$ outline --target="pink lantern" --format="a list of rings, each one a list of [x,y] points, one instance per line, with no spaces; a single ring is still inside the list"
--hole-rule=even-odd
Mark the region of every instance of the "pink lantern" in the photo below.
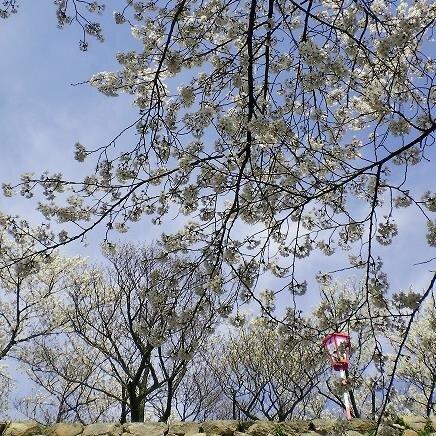
[[[326,336],[323,341],[323,345],[329,355],[333,369],[337,371],[344,371],[348,369],[349,364],[350,342],[350,338],[348,334],[343,332],[335,332]]]
[[[343,332],[335,332],[326,336],[323,341],[323,345],[329,355],[333,369],[340,372],[340,376],[345,384],[347,379],[346,376],[346,371],[349,365],[349,357],[351,344],[349,335]],[[347,419],[350,420],[352,419],[349,394],[346,390],[344,393],[344,398],[345,414]]]

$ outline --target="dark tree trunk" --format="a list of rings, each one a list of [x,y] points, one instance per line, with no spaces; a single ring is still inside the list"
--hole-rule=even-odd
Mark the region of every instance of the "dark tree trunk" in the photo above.
[[[141,401],[137,401],[139,402],[133,404],[133,406],[131,402],[131,413],[130,411],[131,418],[131,422],[144,422],[144,408]]]
[[[127,422],[127,416],[128,412],[127,408],[127,404],[123,401],[122,403],[121,401],[121,408],[120,423],[123,424]]]
[[[122,395],[121,408],[120,423],[123,424],[127,422],[128,406],[128,401],[126,389],[123,385],[122,387]]]
[[[237,412],[238,408],[237,410],[236,392],[234,390],[232,393],[232,418],[233,420],[237,420],[238,419]]]
[[[134,389],[133,389],[129,391],[130,413],[131,422],[144,422],[144,409],[145,405],[144,400],[141,400],[136,393]]]
[[[168,388],[166,404],[165,409],[162,414],[159,420],[161,422],[167,422],[171,415],[171,411],[172,401],[174,393],[173,387],[173,383],[170,379],[168,382]]]
[[[428,398],[426,410],[426,416],[429,418],[433,410],[434,404],[433,398],[436,387],[436,375],[434,375],[430,391]]]

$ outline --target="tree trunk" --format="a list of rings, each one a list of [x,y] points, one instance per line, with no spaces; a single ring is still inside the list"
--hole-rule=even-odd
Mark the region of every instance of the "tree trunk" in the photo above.
[[[144,422],[144,408],[141,401],[139,401],[132,404],[131,402],[131,413],[130,411],[131,418],[131,422]]]
[[[426,409],[426,416],[429,418],[433,410],[433,406],[434,402],[433,401],[433,397],[436,387],[436,375],[434,375],[433,378],[431,387],[430,392],[428,398]]]
[[[127,409],[127,405],[124,401],[122,402],[121,403],[121,408],[120,423],[123,424],[127,422],[127,413],[128,415]]]
[[[172,380],[168,380],[168,387],[166,404],[165,409],[159,419],[159,422],[167,422],[171,415],[172,401],[174,393],[173,388],[173,384]]]
[[[136,391],[134,388],[129,390],[130,413],[131,422],[144,422],[144,413],[145,403],[143,399],[138,398],[138,394],[137,396]]]
[[[123,385],[122,388],[122,393],[121,408],[120,423],[123,424],[127,422],[128,406],[128,398],[127,394],[126,389]]]
[[[237,411],[236,396],[236,392],[232,392],[232,418],[233,420],[237,420],[238,419],[236,411]]]
[[[360,418],[360,413],[358,409],[354,394],[354,391],[350,391],[349,394],[352,407],[353,411],[353,416],[356,418]]]

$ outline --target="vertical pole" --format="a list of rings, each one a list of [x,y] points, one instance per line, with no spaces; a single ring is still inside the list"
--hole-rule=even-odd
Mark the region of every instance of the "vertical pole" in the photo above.
[[[347,390],[344,394],[345,413],[346,415],[347,420],[351,420],[352,419],[351,412],[349,394]],[[340,375],[345,385],[346,381],[346,375],[345,370],[340,370]]]

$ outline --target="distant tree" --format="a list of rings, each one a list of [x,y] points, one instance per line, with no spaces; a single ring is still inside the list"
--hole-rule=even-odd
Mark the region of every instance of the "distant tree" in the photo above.
[[[103,368],[97,365],[99,354],[98,350],[88,347],[67,333],[70,330],[66,327],[66,332],[53,337],[36,340],[24,347],[19,355],[22,371],[26,371],[33,386],[30,394],[15,401],[15,408],[29,418],[45,424],[57,422],[79,422],[86,424],[101,421],[111,421],[120,419],[121,408],[116,394],[119,390],[119,386],[108,376]],[[106,395],[110,390],[114,395]]]
[[[423,416],[436,415],[436,305],[434,300],[430,300],[430,302],[420,315],[416,323],[412,326],[410,335],[405,343],[404,351],[400,357],[398,371],[399,386],[396,388],[400,403],[404,409],[412,413]],[[401,341],[402,337],[402,330],[397,330],[392,333],[391,339],[397,347]]]
[[[350,333],[352,346],[350,368],[347,374],[347,384],[343,384],[338,376],[328,377],[325,385],[321,385],[320,394],[339,406],[344,407],[342,395],[345,391],[350,391],[354,416],[364,416],[374,419],[386,414],[396,415],[400,413],[412,411],[421,415],[430,415],[435,406],[434,313],[434,305],[432,300],[419,311],[423,300],[432,289],[433,283],[423,295],[411,289],[392,294],[389,306],[382,297],[373,296],[372,305],[367,304],[364,283],[332,282],[326,278],[322,288],[323,297],[314,312],[318,328],[332,331],[344,329]]]
[[[13,382],[4,369],[5,363],[18,356],[24,346],[37,340],[59,332],[67,322],[65,314],[61,309],[61,300],[71,288],[72,284],[68,279],[67,271],[74,272],[82,262],[79,258],[67,259],[54,252],[30,257],[26,257],[35,250],[34,240],[25,235],[18,236],[16,232],[12,238],[3,228],[0,228],[0,381],[1,405],[7,408],[7,393]],[[26,222],[21,222],[21,226],[27,226]]]
[[[0,364],[0,416],[3,416],[3,413],[7,411],[9,406],[9,397],[11,388],[13,384],[13,380],[11,378],[7,373],[6,369],[3,364]]]
[[[52,393],[62,391],[61,396],[65,398],[65,387],[73,402],[77,398],[83,403],[79,408],[74,403],[71,412],[78,417],[81,408],[90,405],[89,413],[98,413],[92,407],[92,398],[100,405],[102,396],[108,406],[116,402],[122,420],[143,421],[147,410],[165,422],[170,416],[175,394],[191,360],[213,329],[218,319],[216,314],[220,301],[219,289],[211,290],[207,288],[207,275],[195,265],[190,276],[186,276],[186,268],[190,268],[188,259],[179,257],[159,257],[161,253],[155,248],[142,248],[131,245],[124,245],[106,255],[111,265],[107,270],[89,267],[82,273],[73,277],[75,283],[68,300],[63,306],[69,322],[65,332],[66,350],[62,350],[62,340],[53,349],[47,348],[46,344],[35,344],[37,352],[27,363],[31,366],[31,379]],[[68,357],[77,355],[78,362],[68,362]],[[60,359],[54,358],[60,351]]]
[[[235,418],[236,414],[233,412],[232,403],[223,392],[223,389],[219,379],[211,368],[210,353],[207,351],[215,348],[216,344],[219,339],[215,336],[211,336],[206,344],[199,352],[190,363],[188,367],[185,375],[181,381],[174,397],[174,412],[177,418],[183,421],[200,421]]]
[[[327,364],[319,343],[302,324],[301,329],[293,334],[261,317],[253,319],[250,325],[242,327],[228,337],[223,336],[211,341],[208,352],[203,357],[206,366],[216,379],[222,396],[226,397],[228,418],[233,414],[233,419],[263,419],[284,421],[291,418],[314,417],[311,404],[316,402],[316,388],[322,381]]]

